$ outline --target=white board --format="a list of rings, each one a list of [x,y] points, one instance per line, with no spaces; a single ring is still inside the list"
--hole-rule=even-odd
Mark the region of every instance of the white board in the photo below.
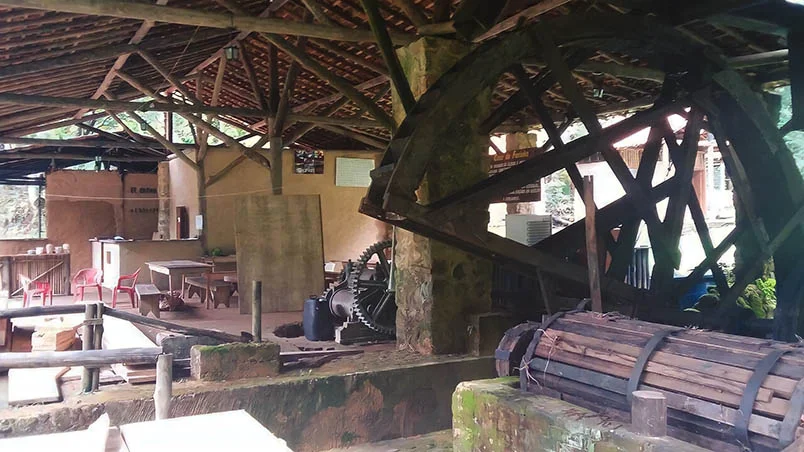
[[[126,445],[131,452],[170,452],[185,451],[202,452],[249,451],[293,452],[287,446],[284,440],[279,439],[246,412],[241,410],[122,425],[120,429]]]
[[[375,169],[375,163],[374,159],[349,158],[341,157],[336,158],[336,186],[343,187],[369,187],[371,183],[370,172]]]

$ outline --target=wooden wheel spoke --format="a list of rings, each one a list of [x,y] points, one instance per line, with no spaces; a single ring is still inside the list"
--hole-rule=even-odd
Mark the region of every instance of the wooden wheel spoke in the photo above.
[[[651,239],[657,254],[660,259],[675,263],[680,262],[680,255],[676,247],[672,247],[666,239],[663,227],[659,219],[654,204],[650,202],[641,186],[637,183],[620,154],[612,146],[613,142],[609,142],[606,146],[602,146],[600,150],[612,171],[622,185],[627,194],[631,196],[642,218],[646,221]],[[588,130],[591,137],[597,137],[603,129],[591,104],[585,97],[572,74],[569,66],[562,56],[560,51],[544,28],[539,28],[537,32],[546,63],[562,88],[565,96]]]
[[[480,132],[484,134],[489,133],[502,124],[509,118],[529,105],[528,99],[523,91],[521,90],[513,94],[490,114],[488,118],[481,123]],[[554,76],[547,67],[535,77],[530,80],[534,93],[542,94],[555,84],[556,80]],[[584,50],[571,53],[567,57],[567,64],[572,68],[576,67],[588,58],[591,52]]]

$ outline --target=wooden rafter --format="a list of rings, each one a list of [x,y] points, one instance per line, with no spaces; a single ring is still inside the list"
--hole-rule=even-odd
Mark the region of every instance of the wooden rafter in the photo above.
[[[12,7],[78,14],[116,17],[130,19],[146,20],[202,27],[230,29],[252,32],[257,32],[357,42],[370,42],[374,40],[372,33],[368,31],[315,24],[308,24],[279,19],[256,17],[194,10],[190,9],[135,3],[118,0],[105,0],[101,2],[93,0],[0,0],[0,5]],[[397,44],[407,44],[413,41],[416,37],[403,33],[393,32],[392,37]]]
[[[395,130],[395,124],[391,117],[381,108],[375,103],[362,94],[347,81],[334,74],[307,54],[302,50],[288,42],[280,36],[270,35],[263,35],[285,53],[300,63],[300,64],[320,78],[326,81],[356,104],[365,109],[379,122],[384,126],[391,130]]]
[[[429,23],[429,20],[421,7],[417,5],[411,0],[391,0],[391,3],[401,10],[411,21],[416,27],[420,27]]]
[[[400,99],[404,109],[408,113],[412,112],[416,102],[406,75],[403,70],[398,57],[393,46],[386,23],[380,13],[377,0],[360,0],[367,15],[369,23],[374,34],[384,60],[389,70],[390,77]]]
[[[132,52],[119,55],[95,92],[90,98],[99,100],[111,85],[115,77],[115,72],[123,68]],[[129,45],[137,45],[143,40],[150,30],[156,23],[152,20],[145,20],[129,41]],[[162,6],[166,5],[169,0],[157,0],[155,4]],[[83,116],[86,111],[80,111],[75,117]]]

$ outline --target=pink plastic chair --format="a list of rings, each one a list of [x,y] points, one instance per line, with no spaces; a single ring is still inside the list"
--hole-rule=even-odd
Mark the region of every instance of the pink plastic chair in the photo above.
[[[123,292],[128,293],[130,298],[132,307],[136,307],[137,305],[135,293],[135,287],[137,279],[141,269],[138,268],[136,272],[130,275],[124,275],[119,277],[117,284],[113,291],[112,308],[116,308],[117,292]],[[131,284],[124,284],[129,280]]]
[[[93,268],[87,268],[79,271],[74,277],[72,281],[75,288],[74,301],[76,301],[80,295],[80,300],[84,301],[84,293],[86,288],[96,287],[98,292],[99,300],[102,301],[102,288],[101,284],[103,272],[101,270]]]
[[[42,297],[42,306],[44,306],[48,297],[50,298],[50,305],[53,306],[53,295],[50,283],[39,281],[33,281],[29,278],[22,275],[18,275],[23,291],[23,307],[27,307],[29,302],[36,296],[38,295]]]

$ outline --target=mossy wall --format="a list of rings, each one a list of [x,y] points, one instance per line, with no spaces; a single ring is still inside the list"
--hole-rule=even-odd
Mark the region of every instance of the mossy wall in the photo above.
[[[668,437],[658,438],[643,437],[629,431],[629,425],[612,420],[582,408],[557,399],[531,394],[524,395],[518,388],[518,377],[460,383],[453,396],[453,452],[472,452],[476,451],[495,452],[563,451],[572,452],[702,452],[706,449]]]
[[[400,349],[412,349],[425,354],[465,353],[470,330],[469,315],[488,312],[491,307],[491,279],[492,267],[490,262],[441,243],[403,230],[398,230],[395,263],[396,267],[397,331],[397,343]],[[446,196],[486,178],[488,174],[488,140],[469,126],[462,124],[444,124],[442,145],[417,193],[420,202],[426,203]],[[470,51],[470,46],[456,41],[433,38],[423,38],[397,51],[401,64],[409,80],[413,94],[418,99],[445,72]],[[467,107],[467,114],[485,117],[490,113],[491,91],[479,94]],[[488,210],[481,208],[468,214],[478,228],[484,229],[488,223]],[[405,112],[397,96],[394,92],[394,119],[400,123],[404,120]]]

